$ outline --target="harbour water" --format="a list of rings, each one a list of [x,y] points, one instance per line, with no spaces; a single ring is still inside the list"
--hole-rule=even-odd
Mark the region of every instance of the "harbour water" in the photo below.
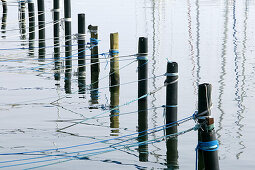
[[[220,168],[225,169],[238,170],[242,168],[246,170],[252,170],[255,166],[253,156],[255,149],[253,132],[255,128],[254,104],[255,90],[255,60],[254,56],[255,44],[255,2],[251,0],[144,0],[95,0],[91,1],[83,0],[72,0],[72,33],[77,34],[77,14],[86,13],[86,26],[91,25],[98,26],[99,46],[99,54],[108,53],[110,46],[110,33],[119,32],[119,56],[125,56],[137,54],[138,38],[144,36],[149,38],[149,91],[153,91],[159,88],[164,84],[167,61],[175,61],[179,63],[178,120],[192,115],[197,108],[197,90],[200,83],[209,83],[213,85],[212,100],[212,115],[215,119],[216,136],[220,144],[219,150]],[[45,0],[46,30],[46,54],[44,60],[38,60],[39,52],[38,48],[29,51],[29,34],[25,34],[20,31],[18,4],[13,1],[8,3],[8,12],[4,23],[1,8],[0,59],[0,153],[11,153],[37,151],[52,149],[58,149],[48,151],[25,154],[7,155],[0,155],[0,167],[7,166],[11,169],[21,169],[37,167],[48,169],[163,169],[168,169],[166,141],[162,140],[148,145],[147,160],[140,161],[138,146],[127,148],[115,149],[109,146],[128,139],[129,144],[138,142],[125,135],[137,133],[138,123],[137,102],[130,103],[119,108],[120,114],[116,119],[111,119],[109,109],[111,97],[109,89],[109,63],[101,55],[98,88],[98,94],[94,95],[87,90],[85,94],[79,93],[77,71],[77,51],[73,51],[73,65],[71,85],[71,93],[66,91],[64,69],[60,70],[60,81],[55,80],[54,75],[53,36],[52,9],[53,5],[51,0]],[[119,104],[122,105],[137,98],[137,63],[134,56],[120,58],[120,77],[121,83],[119,95]],[[188,133],[178,136],[178,168],[186,170],[195,169],[197,137],[197,132],[193,131]],[[161,106],[165,104],[165,88],[148,97],[148,130],[164,125],[164,110]],[[194,120],[178,125],[178,132],[194,127]],[[68,157],[68,153],[72,152],[71,156],[79,156],[91,149],[94,149],[93,153],[80,160]],[[164,131],[148,134],[148,140],[155,140],[165,135]],[[90,65],[87,65],[86,84],[91,84]],[[79,145],[87,143],[94,143],[94,145],[68,148],[62,150],[57,148]],[[62,131],[58,130],[85,119],[85,121]],[[33,43],[36,48],[38,45],[38,31],[36,26],[36,37]],[[60,36],[64,36],[63,23],[61,22]],[[95,150],[103,147],[110,147],[105,152]],[[97,142],[119,137],[123,138],[102,142]],[[64,47],[62,47],[60,56],[64,57]],[[62,19],[64,10],[62,1],[61,12]],[[87,32],[86,41],[88,41],[91,33]],[[61,37],[61,46],[65,40]],[[6,162],[4,161],[19,160],[19,161]],[[86,55],[91,54],[88,49]],[[50,154],[56,157],[45,156]],[[74,39],[73,44],[78,44]],[[26,28],[29,20],[26,20]],[[73,50],[78,48],[74,45]]]

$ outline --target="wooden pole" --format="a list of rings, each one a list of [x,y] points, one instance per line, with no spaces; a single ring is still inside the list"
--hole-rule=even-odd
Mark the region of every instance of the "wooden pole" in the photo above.
[[[117,109],[115,109],[111,111],[110,120],[111,136],[118,136],[119,134],[119,108],[117,108],[115,107],[119,106],[119,86],[113,86],[115,87],[110,87],[110,107],[111,109],[115,108]]]
[[[53,4],[53,8],[54,16],[53,14],[54,26],[53,32],[54,36],[54,54],[55,66],[55,70],[54,77],[56,81],[59,81],[60,79],[60,69],[61,65],[60,58],[60,41],[59,37],[60,29],[59,30],[60,24],[59,22],[60,18],[60,1],[58,0],[54,0]]]
[[[165,105],[166,113],[166,135],[177,133],[177,123],[173,123],[177,121],[177,114],[178,94],[178,64],[175,62],[168,62],[167,65],[166,82],[165,80],[166,90],[166,107]],[[178,160],[178,150],[177,148],[178,144],[178,138],[176,137],[172,137],[166,140],[167,147],[167,167],[172,170],[179,169]]]
[[[84,13],[78,14],[78,86],[80,95],[85,93],[86,81],[86,62],[85,57],[86,53],[85,52],[86,48],[85,35],[86,37],[85,22],[85,14]]]
[[[120,84],[119,66],[119,59],[118,54],[119,56],[119,37],[118,33],[111,33],[110,36],[110,54],[111,58],[110,63],[110,86],[115,86],[119,84]]]
[[[98,86],[98,81],[99,77],[100,67],[98,56],[98,26],[95,26],[89,25],[88,28],[90,32],[91,36],[90,42],[91,54],[91,89],[95,89],[91,91],[91,103],[94,104],[98,104],[99,95]]]
[[[139,142],[143,142],[148,140],[148,136],[147,132],[148,128],[148,103],[147,99],[148,87],[148,57],[147,59],[148,51],[148,38],[142,37],[139,38],[138,47],[138,58],[137,56],[138,62],[138,98],[145,96],[141,99],[138,100],[138,133],[139,131],[138,140]],[[144,145],[139,145],[139,161],[143,162],[147,162],[148,160],[148,144],[142,144]]]
[[[211,84],[210,84],[204,83],[206,84],[201,84],[199,85],[198,94],[198,116],[197,114],[198,121],[202,126],[203,127],[198,130],[198,144],[198,170],[219,170],[218,154],[217,150],[214,151],[204,150],[199,147],[200,144],[204,142],[211,142],[216,140],[216,138],[214,128],[214,119],[209,117],[211,114],[211,105],[212,107],[211,98],[211,94],[212,88]]]

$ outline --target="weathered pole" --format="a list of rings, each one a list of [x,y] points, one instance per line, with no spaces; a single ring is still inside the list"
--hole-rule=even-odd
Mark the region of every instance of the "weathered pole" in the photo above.
[[[214,119],[210,118],[211,112],[211,105],[212,107],[211,98],[211,94],[212,88],[211,84],[208,84],[204,83],[206,84],[201,84],[199,85],[198,98],[198,110],[197,117],[199,124],[200,122],[201,127],[198,131],[198,144],[197,148],[198,156],[198,170],[219,170],[218,150],[218,142],[216,138],[214,127]]]
[[[111,33],[110,36],[110,58],[111,56],[110,63],[110,86],[115,86],[119,84],[120,84],[119,66],[119,37],[118,33]]]

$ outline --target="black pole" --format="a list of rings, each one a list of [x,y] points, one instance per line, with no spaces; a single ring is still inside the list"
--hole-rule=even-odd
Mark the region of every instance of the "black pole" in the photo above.
[[[46,46],[45,45],[45,13],[44,0],[37,0],[38,10],[38,21],[39,35],[39,39],[41,42],[42,47]],[[40,43],[39,44],[40,46]]]
[[[7,13],[7,4],[6,0],[2,0],[2,6],[3,10],[2,19],[1,30],[3,31],[1,31],[3,34],[6,33],[6,27]],[[4,37],[6,36],[1,36]]]
[[[28,8],[29,24],[29,40],[33,42],[32,40],[36,39],[35,38],[35,11],[34,4],[34,0],[30,0],[26,1],[28,2]],[[29,48],[33,48],[33,44],[32,42],[29,46]]]
[[[71,4],[70,0],[64,0],[64,8],[65,26],[65,81],[66,93],[71,93],[71,82],[72,64],[72,44],[71,27]]]
[[[177,133],[177,124],[172,124],[177,121],[177,114],[178,94],[178,64],[175,62],[168,62],[167,65],[166,82],[165,80],[166,90],[166,107],[165,105],[166,113],[166,135],[170,135],[176,133]],[[178,138],[176,137],[171,137],[166,140],[167,151],[167,167],[172,170],[179,169],[178,162],[178,148],[177,150],[178,144]]]
[[[60,0],[54,0],[53,5],[54,19],[53,17],[54,23],[54,27],[53,31],[54,37],[54,52],[55,68],[54,79],[57,81],[61,80],[60,79],[60,69],[61,65],[60,58],[60,41],[59,37],[60,29],[59,30],[60,24],[59,22],[60,18]]]
[[[167,77],[165,82],[166,88],[166,122],[167,126],[169,124],[177,121],[177,112],[178,94],[178,64],[175,62],[168,62],[167,65],[167,70],[166,77]],[[174,126],[170,129],[174,129],[174,134],[177,130],[177,126]],[[168,133],[171,134],[171,133],[172,132]]]
[[[26,9],[25,5],[25,1],[21,1],[19,2],[20,4],[20,14],[19,12],[20,16],[20,26],[21,40],[27,39],[26,38],[25,34],[26,32],[25,16],[25,7]]]
[[[141,142],[145,142],[148,140],[148,136],[147,132],[148,128],[148,105],[147,96],[146,96],[148,92],[148,57],[147,59],[148,51],[148,38],[144,37],[140,37],[139,39],[138,46],[138,55],[137,60],[138,58],[138,98],[142,98],[138,100],[138,133],[139,131],[138,137],[138,141]],[[141,145],[139,145],[139,161],[143,162],[147,162],[148,160],[148,145],[149,144],[145,143]]]
[[[199,144],[205,142],[209,142],[216,141],[216,137],[214,127],[214,119],[210,118],[211,112],[211,105],[212,107],[211,98],[211,94],[212,88],[211,84],[210,84],[204,83],[206,84],[201,84],[199,85],[198,94],[198,117],[197,115],[198,121],[202,126],[198,131],[198,160],[198,170],[219,170],[218,152],[217,150],[213,151],[200,149]]]
[[[84,94],[85,93],[86,81],[86,69],[85,50],[86,49],[85,44],[85,33],[86,35],[85,26],[85,14],[81,13],[82,14],[78,14],[78,82],[79,92],[80,94]]]
[[[70,0],[64,0],[64,8],[65,24],[65,55],[65,65],[67,70],[71,70],[72,66],[72,49],[71,44],[72,46],[71,28],[71,4]]]
[[[38,61],[44,61],[45,57],[45,13],[44,0],[37,0],[38,10],[38,21],[39,37],[39,58],[40,60]]]

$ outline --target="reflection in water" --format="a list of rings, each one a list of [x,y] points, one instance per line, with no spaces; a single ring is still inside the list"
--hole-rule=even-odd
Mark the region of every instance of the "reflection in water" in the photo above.
[[[118,136],[119,134],[119,108],[117,108],[116,107],[119,106],[119,89],[120,87],[118,86],[114,86],[116,87],[110,87],[110,109],[113,109],[111,112],[110,119],[111,136]],[[117,109],[115,109],[113,108],[116,108]]]
[[[201,80],[200,73],[201,68],[200,63],[200,20],[199,22],[200,9],[199,2],[201,1],[197,0],[196,1],[196,25],[197,23],[196,27],[197,31],[196,29],[196,50],[197,54],[196,55],[197,61],[196,65],[197,63],[197,75],[196,86],[197,88],[200,83],[200,78]]]
[[[236,1],[234,0],[233,3],[233,21],[234,19],[233,26],[233,32],[234,30],[233,37],[234,50],[235,58],[234,57],[235,65],[235,72],[236,78],[235,89],[236,87],[235,95],[235,99],[237,102],[237,108],[238,106],[237,115],[237,119],[236,123],[238,127],[237,136],[237,137],[240,141],[239,140],[240,149],[239,153],[236,154],[236,158],[239,159],[241,154],[242,154],[245,147],[242,140],[242,129],[244,125],[241,122],[243,118],[243,114],[245,110],[245,106],[243,104],[243,100],[245,95],[245,91],[244,88],[246,79],[245,72],[245,63],[246,59],[245,55],[246,51],[247,31],[248,8],[248,1],[246,1],[245,6],[245,11],[244,28],[243,32],[244,34],[244,38],[242,44],[243,44],[242,57],[242,61],[239,60],[239,55],[237,50],[238,42],[237,36],[236,21]],[[241,67],[238,66],[239,63],[241,63]]]
[[[159,9],[161,5],[160,1],[156,1],[153,0],[151,1],[152,5],[152,21],[153,27],[152,25],[153,30],[153,34],[152,38],[153,42],[152,53],[152,73],[153,77],[157,76],[156,75],[156,67],[157,63],[156,58],[159,58],[160,36],[159,38],[160,32],[161,20],[160,13],[160,9]],[[155,94],[152,94],[151,97],[152,97],[151,104],[152,108],[154,108],[152,111],[152,116],[151,120],[154,128],[157,127],[157,113],[156,104],[155,104],[157,99]],[[154,156],[157,162],[158,162],[159,156],[156,152],[160,150],[161,149],[154,144],[151,145],[155,148],[155,150],[151,152]],[[152,84],[153,90],[157,89],[156,84],[156,78],[154,78],[151,80]],[[156,133],[153,133],[152,135],[155,140],[157,138]]]
[[[219,90],[218,105],[217,107],[221,113],[219,117],[218,127],[216,132],[218,141],[219,141],[219,144],[222,145],[221,140],[221,133],[220,133],[223,128],[223,121],[225,113],[225,112],[222,105],[223,105],[223,96],[225,88],[225,84],[226,66],[226,53],[228,34],[228,25],[229,17],[228,19],[229,9],[229,2],[227,1],[225,1],[224,19],[224,23],[223,40],[222,46],[221,61],[221,71],[219,83]]]
[[[3,12],[2,16],[1,31],[4,35],[6,32],[6,28],[7,14],[7,2],[6,1],[2,1]],[[2,36],[2,38],[5,38],[7,36]]]
[[[187,5],[188,9],[187,10],[188,24],[188,28],[189,40],[188,40],[190,48],[190,54],[192,65],[193,65],[192,70],[192,75],[194,82],[192,83],[194,90],[194,94],[197,94],[197,87],[198,87],[196,82],[195,79],[195,70],[196,66],[195,63],[196,65],[195,58],[194,45],[192,31],[192,26],[191,9],[191,5],[190,0],[187,0]]]

